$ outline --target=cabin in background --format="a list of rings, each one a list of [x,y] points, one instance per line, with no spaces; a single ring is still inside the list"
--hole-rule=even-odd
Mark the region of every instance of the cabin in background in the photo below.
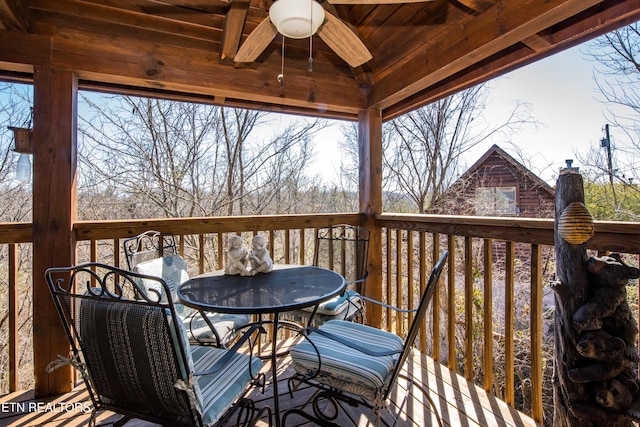
[[[431,213],[454,215],[496,216],[546,218],[553,218],[555,206],[555,192],[553,188],[498,146],[494,145],[457,180],[450,187],[435,203]]]

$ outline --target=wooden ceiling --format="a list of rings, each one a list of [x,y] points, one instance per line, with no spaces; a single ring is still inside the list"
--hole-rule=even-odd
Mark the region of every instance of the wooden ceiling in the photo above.
[[[313,39],[313,72],[308,72],[309,40],[286,39],[284,61],[285,84],[282,88],[277,80],[282,68],[282,39],[278,35],[253,64],[235,64],[232,58],[248,36],[268,15],[270,0],[0,0],[0,79],[28,78],[36,66],[70,69],[77,73],[82,87],[133,93],[155,93],[163,96],[198,100],[224,105],[356,120],[363,108],[380,109],[386,120],[437,99],[640,19],[640,0],[440,0],[400,4],[334,5],[323,1],[324,9],[337,16],[355,32],[374,57],[362,66],[351,68],[316,35]]]

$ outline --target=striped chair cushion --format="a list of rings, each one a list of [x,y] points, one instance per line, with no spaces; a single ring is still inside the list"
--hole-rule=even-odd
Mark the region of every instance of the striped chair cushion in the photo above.
[[[177,299],[176,289],[189,278],[186,262],[180,255],[173,255],[154,259],[137,264],[134,268],[134,272],[138,273],[162,278],[167,284],[171,292],[177,314],[184,319],[192,315],[194,310],[179,303],[175,303]],[[146,292],[155,291],[161,295],[161,301],[166,302],[166,296],[162,295],[162,291],[159,283],[151,280],[142,280],[142,287]]]
[[[311,333],[308,340],[303,341],[292,348],[290,353],[294,369],[301,375],[309,376],[316,372],[319,363],[318,354],[309,341],[313,342],[317,348],[320,355],[321,365],[321,371],[314,379],[318,381],[345,391],[374,400],[385,384],[399,355],[376,357],[365,354],[317,333]],[[351,340],[358,345],[374,351],[401,351],[403,347],[403,340],[394,334],[365,325],[341,320],[330,320],[319,328],[344,339]]]
[[[176,331],[166,322],[166,313],[164,308],[109,300],[108,299],[83,299],[80,305],[78,323],[79,330],[84,359],[94,388],[100,397],[100,401],[137,412],[149,414],[180,422],[189,422],[192,414],[187,396],[173,387],[177,380],[186,378],[183,365],[176,356]]]
[[[227,344],[230,340],[236,336],[236,330],[250,322],[250,315],[215,313],[207,312],[206,315],[213,325],[223,344]],[[199,313],[197,314],[187,322],[190,328],[192,336],[199,341],[210,341],[215,339],[211,330],[206,322]]]
[[[316,313],[331,316],[333,316],[341,313],[351,304],[358,305],[360,300],[358,293],[352,290],[348,290],[341,295],[319,304]],[[313,306],[302,309],[311,312],[314,308]]]
[[[80,306],[79,328],[85,359],[94,386],[102,402],[183,423],[191,422],[191,405],[186,395],[175,387],[180,382],[186,384],[192,373],[205,370],[213,366],[228,350],[210,347],[195,346],[190,347],[183,323],[178,321],[174,327],[165,308],[116,301],[96,299],[84,299]],[[258,373],[263,361],[243,354],[235,354],[229,362],[216,373],[198,376],[192,386],[195,397],[196,410],[201,414],[204,425],[213,424],[240,397],[251,380],[251,373]],[[185,367],[180,353],[181,344],[186,353],[189,367]]]
[[[197,376],[197,380],[199,387],[203,421],[205,425],[209,425],[217,421],[243,392],[251,380],[251,372],[255,374],[261,369],[262,361],[256,357],[251,358],[247,355],[241,354],[235,354],[233,358],[219,371],[213,374]],[[227,353],[227,350],[212,347],[192,346],[191,353],[194,363],[194,372],[206,370]]]

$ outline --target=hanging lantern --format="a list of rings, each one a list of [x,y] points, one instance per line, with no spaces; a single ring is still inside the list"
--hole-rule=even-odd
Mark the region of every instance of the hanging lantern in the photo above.
[[[33,133],[32,129],[13,127],[9,126],[9,130],[13,131],[14,137],[14,151],[20,153],[18,161],[16,165],[16,178],[19,182],[28,183],[31,179],[31,162],[29,156],[32,153]]]

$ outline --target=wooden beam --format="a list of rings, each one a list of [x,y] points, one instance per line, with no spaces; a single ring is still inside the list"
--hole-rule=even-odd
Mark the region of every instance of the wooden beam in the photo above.
[[[49,37],[18,32],[0,30],[0,61],[9,63],[20,64],[31,66],[36,65],[44,65],[48,64],[50,60],[51,40]]]
[[[72,227],[76,220],[77,158],[76,136],[77,98],[77,80],[71,71],[55,69],[44,66],[36,66],[34,84],[33,205],[33,339],[35,391],[37,397],[50,396],[70,391],[73,385],[71,367],[66,365],[48,374],[46,367],[52,360],[69,354],[70,346],[44,278],[46,268],[57,266],[67,266],[75,264],[75,240]]]
[[[229,8],[226,14],[221,44],[220,62],[229,65],[234,65],[233,59],[237,52],[240,42],[249,4],[249,0],[232,0]]]
[[[359,116],[358,131],[359,161],[359,211],[363,216],[362,225],[370,230],[369,259],[367,284],[365,288],[367,296],[382,301],[382,237],[381,228],[376,225],[375,215],[382,212],[382,116],[379,110],[368,109],[361,112]],[[381,326],[382,311],[379,306],[373,304],[367,307],[368,313],[367,318],[377,327]]]
[[[256,69],[235,69],[219,64],[214,54],[195,49],[180,48],[132,40],[125,45],[110,46],[101,42],[99,38],[93,39],[86,35],[83,39],[56,39],[52,54],[52,64],[57,67],[77,70],[78,78],[87,80],[207,95],[229,99],[238,99],[266,104],[299,107],[321,111],[341,112],[356,115],[365,103],[364,94],[352,78],[323,72],[317,69],[312,73],[295,74],[289,70],[285,87],[280,87],[270,67]]]
[[[424,89],[437,82],[443,81],[470,66],[518,43],[523,39],[532,36],[601,2],[601,0],[553,0],[542,2],[535,0],[512,0],[502,2],[476,17],[469,16],[457,24],[465,28],[464,33],[456,32],[443,32],[424,47],[423,52],[412,59],[395,72],[379,81],[373,86],[369,106],[373,108],[384,109]],[[452,59],[451,52],[453,48],[460,54]],[[528,14],[523,14],[521,10],[527,10]]]

